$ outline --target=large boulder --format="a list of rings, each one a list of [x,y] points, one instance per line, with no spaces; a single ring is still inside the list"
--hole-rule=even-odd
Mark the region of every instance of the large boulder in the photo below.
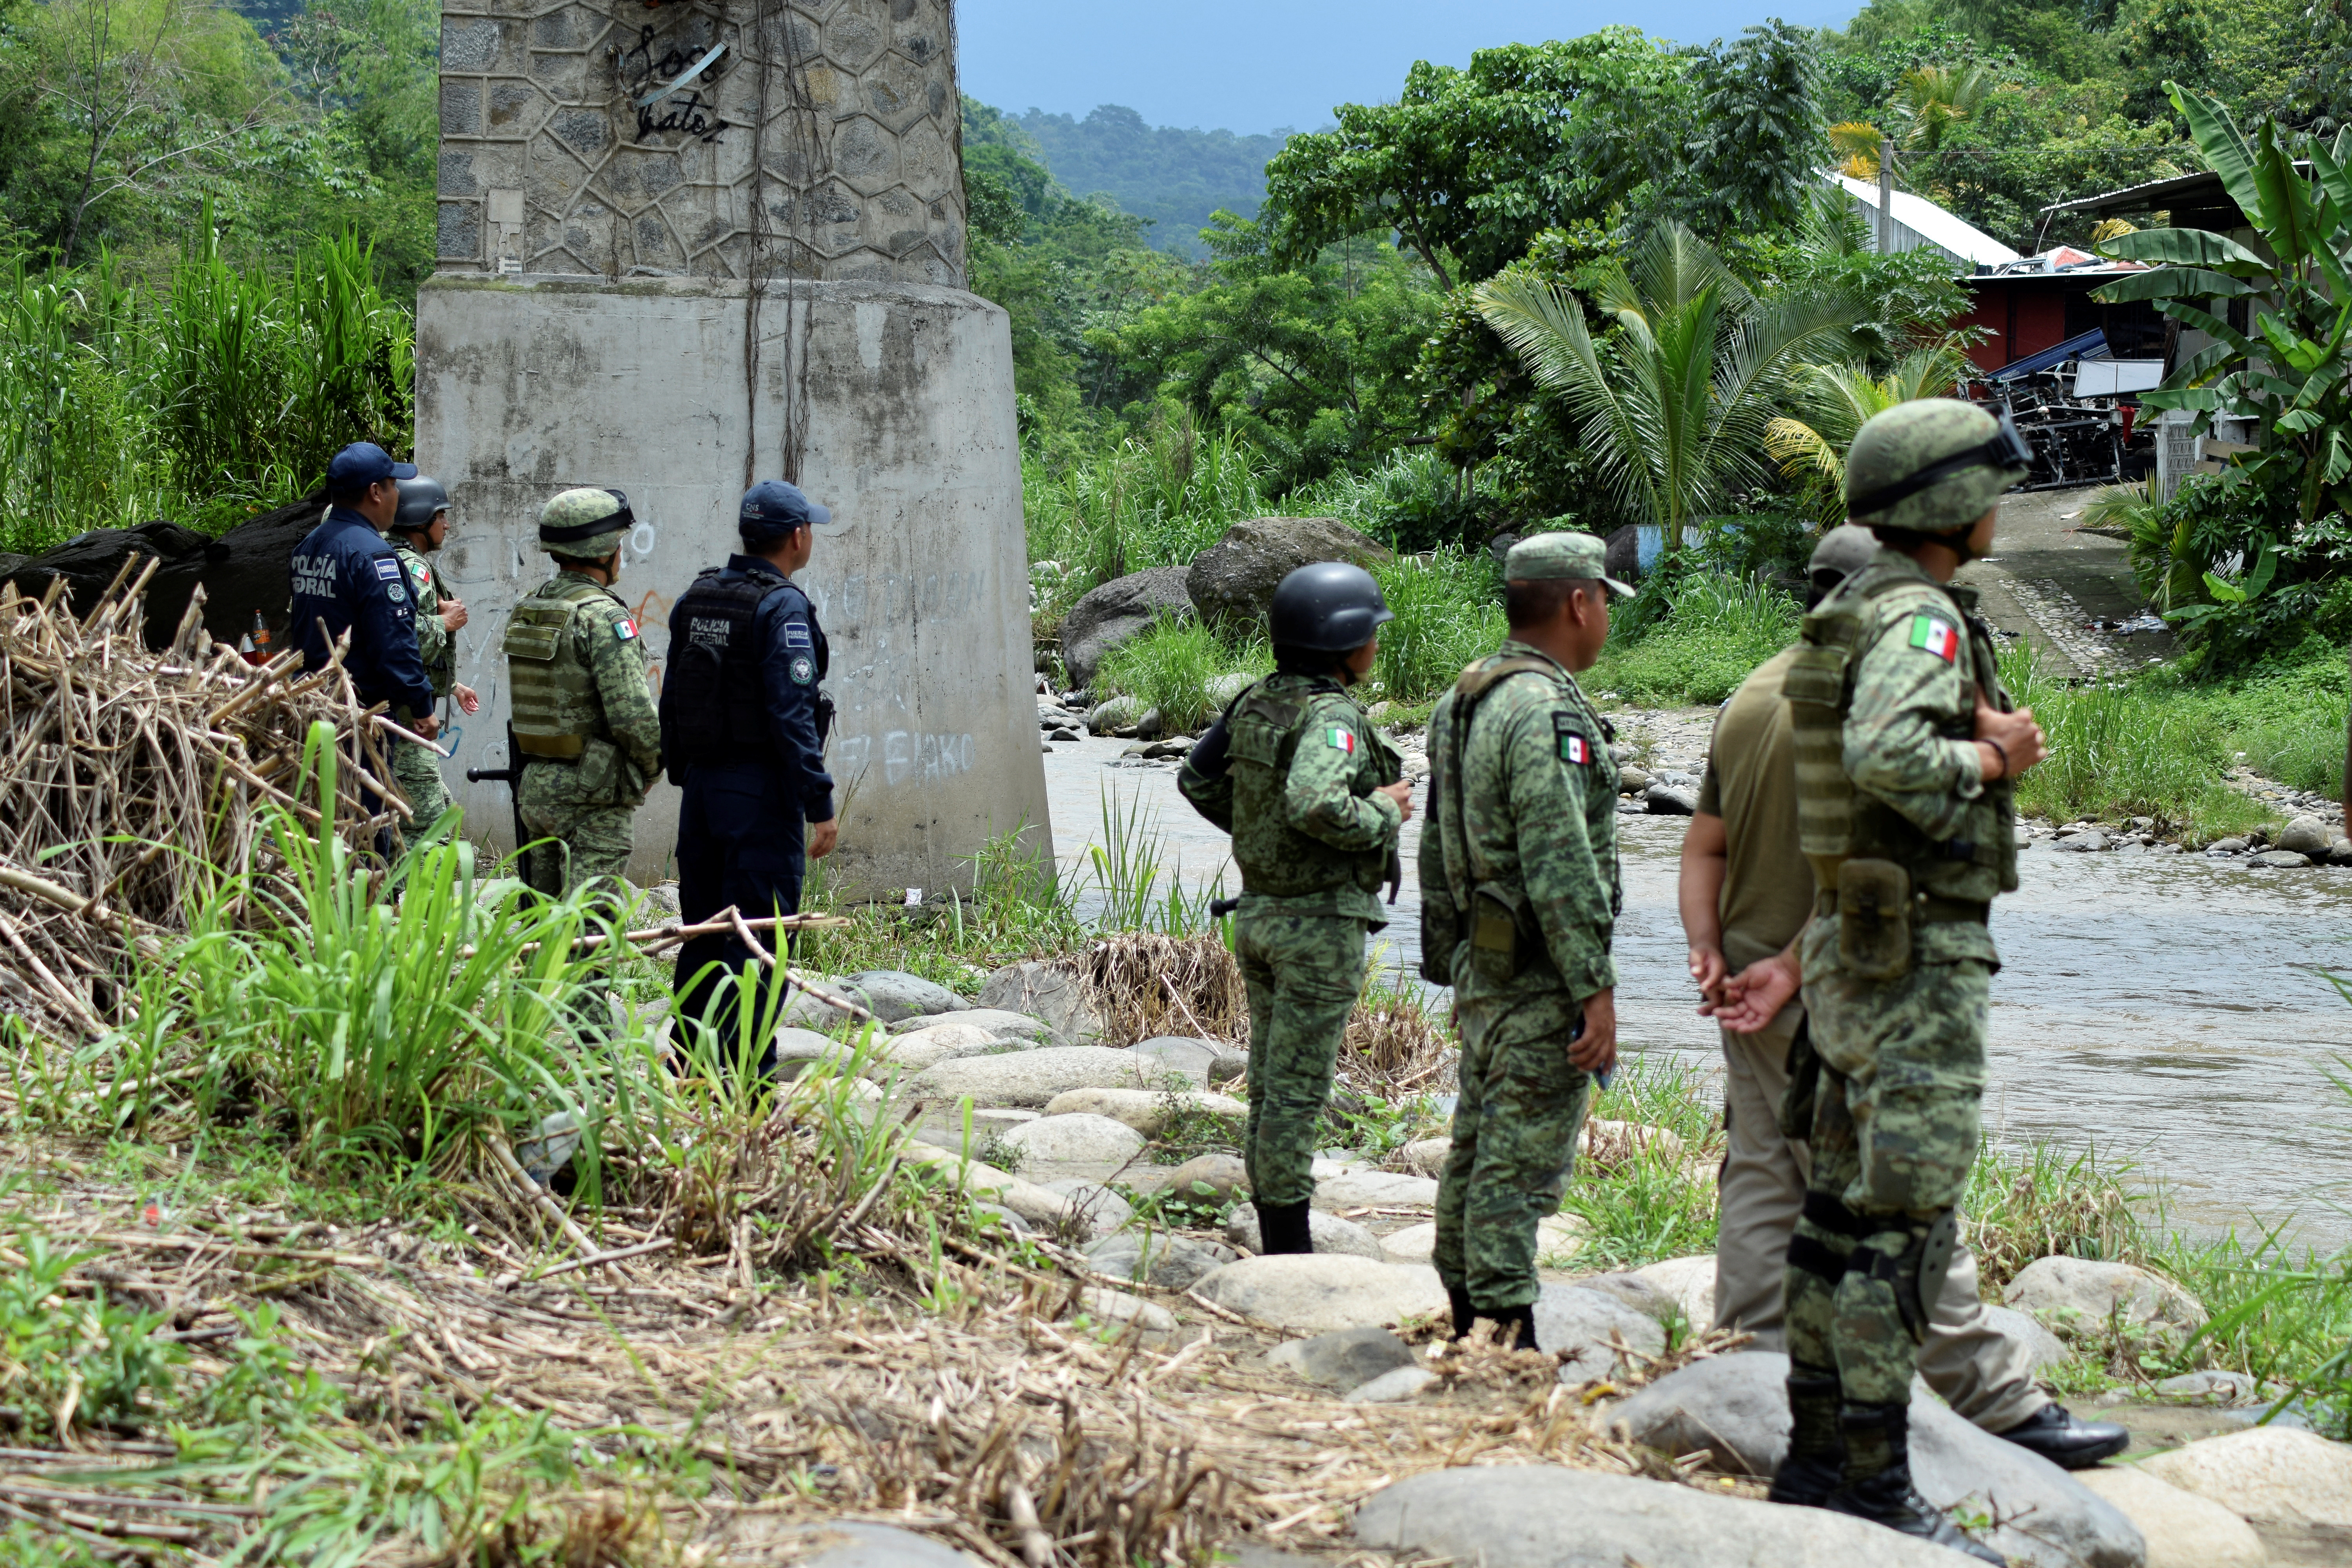
[[[1560,1215],[1539,1219],[1537,1229],[1537,1263],[1538,1269],[1568,1268],[1584,1246],[1591,1227],[1579,1215]],[[1433,1259],[1437,1228],[1434,1220],[1411,1226],[1380,1237],[1381,1246],[1392,1262],[1427,1262]]]
[[[1246,1104],[1223,1094],[1187,1091],[1178,1093],[1152,1090],[1087,1088],[1065,1091],[1045,1107],[1048,1118],[1081,1113],[1109,1118],[1126,1124],[1145,1139],[1158,1138],[1165,1131],[1172,1116],[1179,1113],[1211,1117],[1237,1128],[1247,1115]]]
[[[1611,1376],[1619,1370],[1618,1342],[1633,1352],[1655,1357],[1666,1350],[1665,1333],[1657,1321],[1607,1294],[1573,1286],[1545,1283],[1534,1306],[1534,1327],[1539,1349],[1566,1356],[1559,1373],[1562,1382],[1578,1383]]]
[[[0,564],[19,592],[38,597],[57,577],[65,578],[75,610],[86,614],[126,563],[135,558],[155,556],[162,563],[147,588],[146,639],[158,647],[173,636],[197,586],[205,590],[204,624],[213,637],[234,646],[249,631],[255,613],[261,613],[281,652],[290,646],[290,559],[294,547],[322,518],[327,506],[322,494],[257,515],[216,539],[164,521],[132,528],[94,530],[39,555]]]
[[[1276,587],[1288,573],[1312,562],[1344,561],[1365,566],[1390,559],[1390,552],[1369,537],[1330,518],[1258,518],[1235,524],[1191,564],[1185,578],[1191,602],[1202,618],[1217,626],[1246,626],[1263,624]]]
[[[2269,1559],[2261,1538],[2244,1519],[2218,1502],[2167,1484],[2136,1465],[2098,1466],[2073,1473],[2075,1481],[2118,1510],[2140,1531],[2148,1551],[2147,1568],[2263,1568]]]
[[[1678,1484],[1549,1466],[1479,1466],[1432,1470],[1403,1479],[1368,1499],[1353,1521],[1358,1541],[1369,1547],[1496,1568],[1951,1568],[1959,1560],[1946,1549],[1909,1539],[1873,1523],[1819,1509],[1791,1507],[1714,1495]]]
[[[2352,1560],[2352,1447],[2335,1443],[2306,1430],[2270,1426],[2204,1439],[2142,1461],[2139,1468],[2167,1484],[2210,1500],[2262,1526],[2328,1532],[2347,1554],[2333,1561]]]
[[[1107,1031],[1106,1024],[1078,977],[1052,964],[1031,961],[1010,965],[992,973],[983,984],[978,1006],[1025,1015],[1045,1023],[1055,1045],[1067,1047],[1101,1043]]]
[[[1281,1255],[1242,1258],[1202,1278],[1193,1289],[1204,1299],[1229,1310],[1279,1328],[1312,1334],[1350,1328],[1393,1325],[1409,1317],[1439,1318],[1448,1311],[1447,1295],[1435,1272],[1425,1267],[1391,1265],[1356,1256]]]
[[[1692,1334],[1714,1326],[1717,1265],[1713,1254],[1668,1259],[1634,1271],[1637,1278],[1650,1284],[1684,1321]]]
[[[977,1104],[1041,1109],[1065,1090],[1079,1088],[1151,1088],[1153,1066],[1129,1052],[1097,1047],[1043,1047],[1030,1051],[964,1057],[942,1061],[916,1075],[907,1085],[907,1092],[919,1103],[970,1098]]]
[[[1101,1273],[1171,1289],[1189,1289],[1203,1277],[1236,1258],[1230,1248],[1174,1235],[1125,1230],[1101,1238],[1084,1248],[1092,1268]]]
[[[1001,1142],[1022,1152],[1026,1160],[1062,1164],[1122,1164],[1141,1153],[1145,1146],[1144,1136],[1125,1122],[1095,1113],[1052,1113],[1047,1115],[1024,1123],[1001,1135]]]
[[[2004,1288],[2003,1303],[2036,1317],[2061,1338],[2071,1342],[2105,1333],[2113,1321],[2166,1345],[2178,1347],[2207,1319],[2201,1304],[2176,1285],[2147,1270],[2129,1264],[2047,1256],[2029,1264]]]
[[[1224,1152],[1209,1152],[1197,1156],[1166,1171],[1161,1177],[1160,1191],[1196,1199],[1208,1197],[1219,1202],[1234,1202],[1246,1195],[1249,1184],[1245,1163],[1239,1157]],[[1199,1186],[1210,1189],[1206,1194],[1196,1191]]]
[[[1074,686],[1089,686],[1105,655],[1160,618],[1189,622],[1194,613],[1187,584],[1188,567],[1168,566],[1135,573],[1099,585],[1081,597],[1061,619],[1059,633],[1064,664]]]
[[[1987,1541],[2020,1568],[2143,1568],[2146,1546],[2127,1518],[2045,1459],[1988,1434],[1951,1412],[1916,1382],[1909,1413],[1914,1480],[1927,1501],[1943,1510],[1965,1504],[1969,1512],[2007,1521]],[[1789,1360],[1779,1353],[1752,1352],[1708,1358],[1653,1383],[1610,1414],[1612,1427],[1622,1425],[1633,1440],[1677,1456],[1706,1448],[1720,1469],[1761,1477],[1773,1474],[1786,1452],[1790,1423],[1785,1391]]]
[[[1355,1388],[1390,1372],[1418,1364],[1411,1348],[1384,1328],[1366,1327],[1334,1331],[1283,1343],[1265,1353],[1266,1363],[1291,1371],[1313,1384],[1344,1390]]]
[[[1131,1048],[1141,1054],[1155,1057],[1172,1069],[1187,1074],[1198,1085],[1218,1084],[1243,1076],[1247,1068],[1247,1053],[1218,1040],[1191,1037],[1158,1036],[1139,1042]]]
[[[1339,1210],[1363,1207],[1434,1207],[1438,1184],[1433,1179],[1374,1170],[1351,1170],[1317,1182],[1312,1199],[1315,1208]]]
[[[943,1013],[922,1015],[893,1022],[888,1026],[892,1034],[904,1034],[946,1023],[984,1030],[993,1038],[1003,1041],[1024,1040],[1051,1043],[1051,1028],[1041,1020],[1024,1014],[989,1007],[964,1007]]]

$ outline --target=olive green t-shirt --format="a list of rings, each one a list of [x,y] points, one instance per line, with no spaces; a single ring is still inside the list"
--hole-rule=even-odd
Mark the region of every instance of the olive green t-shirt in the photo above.
[[[1814,905],[1814,875],[1800,847],[1792,729],[1781,682],[1797,652],[1793,647],[1776,656],[1750,674],[1717,715],[1696,810],[1723,819],[1727,841],[1727,869],[1718,908],[1725,960],[1734,972],[1786,948],[1808,922]],[[1769,1036],[1792,1035],[1801,1008],[1793,1002],[1764,1033]]]

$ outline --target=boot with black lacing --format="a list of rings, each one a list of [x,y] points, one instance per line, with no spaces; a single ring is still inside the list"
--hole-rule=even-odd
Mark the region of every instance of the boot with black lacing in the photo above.
[[[1260,1255],[1305,1255],[1312,1252],[1310,1204],[1303,1201],[1287,1205],[1274,1205],[1259,1202],[1255,1205],[1260,1224]]]
[[[1847,1452],[1840,1422],[1840,1382],[1834,1373],[1816,1373],[1792,1366],[1786,1384],[1791,1416],[1791,1432],[1788,1452],[1773,1479],[1768,1496],[1771,1502],[1821,1508],[1840,1485]]]
[[[1842,1485],[1822,1501],[1825,1508],[1881,1525],[1915,1539],[1963,1552],[1981,1562],[2006,1567],[2007,1558],[1969,1538],[1918,1493],[1913,1482],[1907,1447],[1907,1406],[1903,1405],[1846,1405],[1841,1411],[1840,1423],[1848,1455]]]

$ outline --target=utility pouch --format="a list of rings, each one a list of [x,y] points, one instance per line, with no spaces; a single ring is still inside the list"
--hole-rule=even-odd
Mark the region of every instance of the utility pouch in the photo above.
[[[1479,884],[1473,892],[1470,918],[1470,960],[1478,975],[1492,982],[1515,979],[1527,967],[1531,947],[1522,941],[1521,908],[1525,899],[1517,890],[1492,882]]]
[[[1908,972],[1911,955],[1911,883],[1908,872],[1895,862],[1881,859],[1848,859],[1839,868],[1837,895],[1839,956],[1840,965],[1856,979],[1890,981]]]
[[[581,801],[613,805],[634,804],[629,793],[635,771],[617,746],[600,738],[589,737],[583,744],[575,773]]]
[[[837,710],[833,700],[820,691],[814,703],[814,723],[821,754],[827,744]]]
[[[1789,1060],[1790,1081],[1779,1109],[1779,1123],[1783,1138],[1795,1142],[1809,1142],[1811,1134],[1822,1065],[1811,1044],[1809,1029],[1801,1027],[1792,1040]]]

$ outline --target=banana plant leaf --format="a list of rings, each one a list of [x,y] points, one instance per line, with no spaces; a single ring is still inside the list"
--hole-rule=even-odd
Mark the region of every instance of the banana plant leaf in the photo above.
[[[2266,230],[2272,219],[2253,172],[2248,143],[2221,99],[2167,83],[2168,94],[2187,123],[2192,142],[2253,227]]]
[[[2222,235],[2199,229],[2164,228],[2141,230],[2114,237],[2096,246],[2098,253],[2112,259],[2138,261],[2159,267],[2198,267],[2244,279],[2264,279],[2274,271],[2272,264],[2254,252]]]

